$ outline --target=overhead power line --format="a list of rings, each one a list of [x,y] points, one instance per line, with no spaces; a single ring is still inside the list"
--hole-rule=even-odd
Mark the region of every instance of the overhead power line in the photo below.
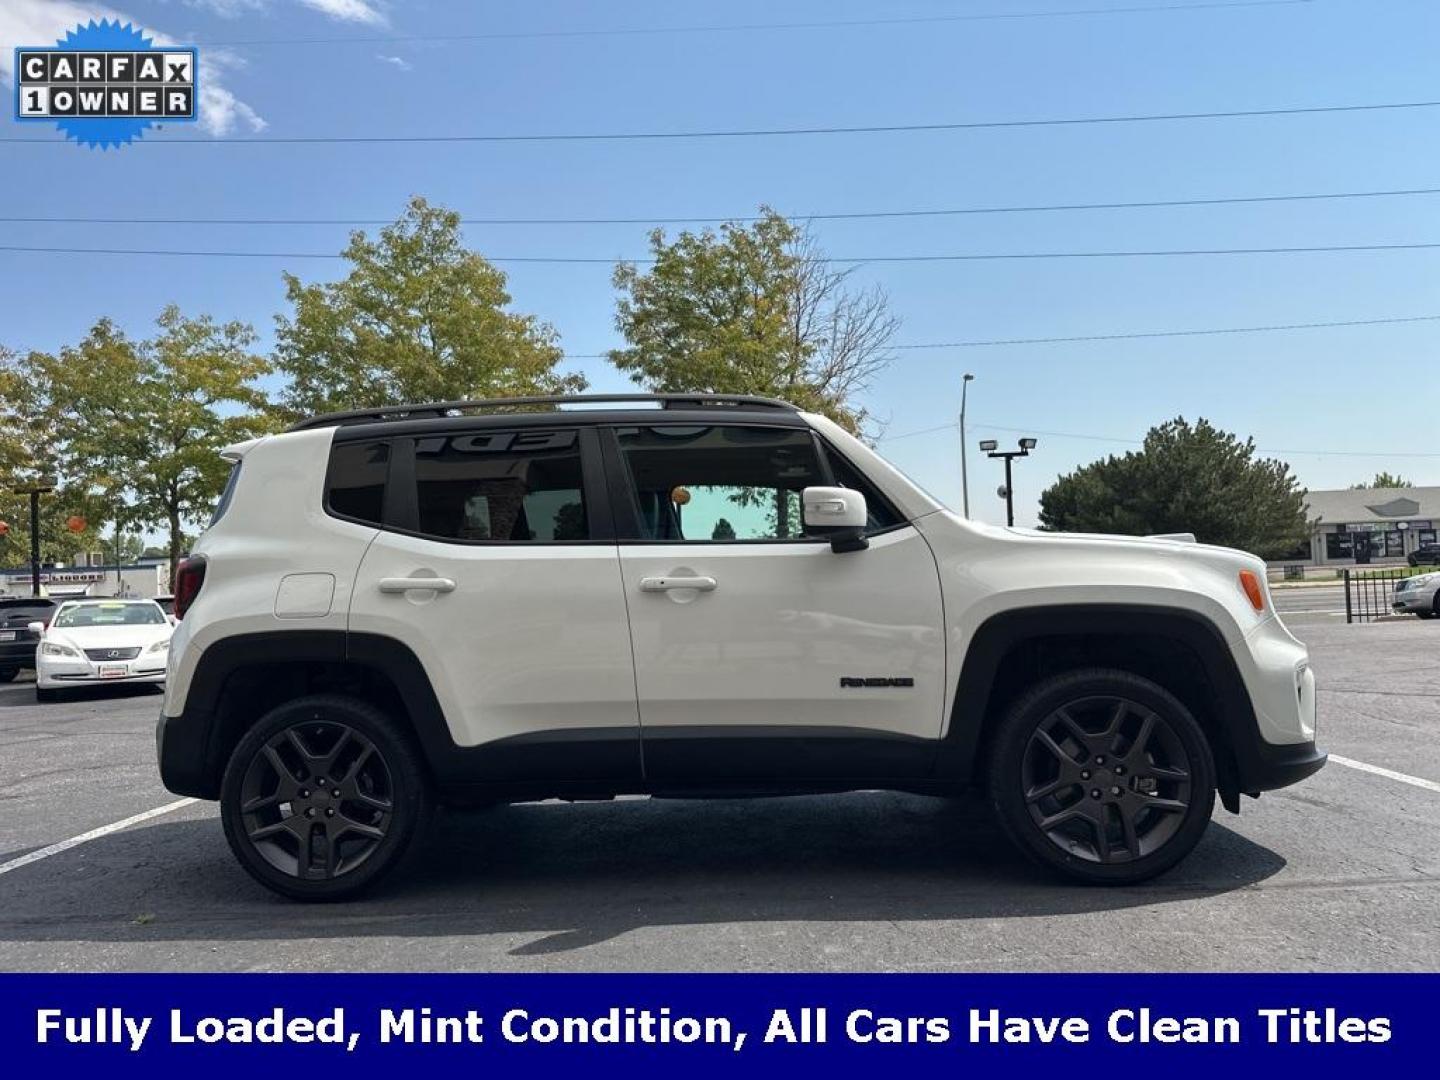
[[[981,423],[967,425],[974,430],[1024,434],[1036,437],[1070,439],[1133,446],[1143,446],[1143,439],[1120,438],[1084,433],[1050,431],[1028,427],[1015,427]],[[1257,447],[1256,452],[1263,455],[1359,457],[1368,458],[1440,458],[1440,452],[1319,450],[1311,449],[1262,449]],[[882,437],[876,442],[890,442],[950,430],[958,430],[958,421],[936,426]]]
[[[1154,331],[1028,338],[987,339],[905,344],[890,346],[895,351],[930,350],[1087,342],[1196,336],[1242,334],[1414,323],[1440,321],[1440,314],[1322,322],[1295,323],[1257,326]],[[567,359],[606,359],[610,353],[580,353],[566,352]]]
[[[1424,109],[1440,106],[1440,99],[1402,102],[1140,114],[985,121],[770,128],[711,129],[676,131],[402,135],[260,136],[237,138],[164,138],[146,142],[149,146],[232,145],[290,145],[500,143],[655,141],[755,137],[944,132],[991,129],[1008,129],[1334,114]],[[0,143],[66,146],[65,140],[34,137],[3,137]]]
[[[798,220],[820,221],[911,218],[1048,212],[1189,207],[1440,195],[1440,187],[1357,191],[1084,203],[1013,205],[926,209],[794,213],[788,216]],[[384,226],[393,223],[394,218],[352,218],[128,217],[0,215],[0,222],[54,224],[100,224],[242,226]],[[463,224],[481,226],[513,226],[666,225],[745,223],[761,220],[758,214],[724,216],[555,218],[551,217],[490,217],[462,216]]]
[[[1236,327],[1152,331],[1049,337],[975,340],[898,345],[891,347],[898,350],[921,350],[1068,343],[1241,334],[1440,321],[1440,314],[1416,316]]]
[[[1215,0],[1208,2],[1181,4],[1149,4],[1056,11],[1036,11],[786,22],[522,31],[504,31],[456,34],[364,36],[275,39],[241,39],[201,41],[201,45],[229,47],[431,43],[671,35],[676,34],[814,30],[1043,19],[1157,13],[1179,14],[1227,9],[1290,7],[1308,4],[1314,0]]]
[[[1006,252],[830,257],[826,261],[837,264],[933,263],[984,261],[1073,260],[1323,253],[1351,253],[1430,250],[1440,248],[1440,242],[1230,248],[1041,252]],[[243,251],[216,249],[160,249],[138,248],[0,245],[0,251],[46,254],[105,255],[336,260],[346,257],[340,252],[303,252]],[[637,265],[652,265],[654,260],[617,257],[560,256],[485,256],[488,262],[510,264],[588,264],[611,265],[622,262]]]

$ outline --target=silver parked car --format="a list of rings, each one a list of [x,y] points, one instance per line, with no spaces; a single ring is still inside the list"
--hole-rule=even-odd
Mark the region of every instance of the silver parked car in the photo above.
[[[1414,613],[1423,619],[1429,619],[1440,615],[1440,572],[1413,576],[1397,581],[1392,599],[1392,610],[1398,613]]]

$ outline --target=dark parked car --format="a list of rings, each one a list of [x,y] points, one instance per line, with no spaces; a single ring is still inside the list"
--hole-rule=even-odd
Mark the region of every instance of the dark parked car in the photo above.
[[[57,604],[49,598],[0,598],[0,682],[11,682],[22,668],[33,668],[39,635],[27,628],[29,624],[37,621],[48,624]]]
[[[1408,556],[1409,566],[1432,565],[1440,566],[1440,543],[1421,544],[1415,551]]]

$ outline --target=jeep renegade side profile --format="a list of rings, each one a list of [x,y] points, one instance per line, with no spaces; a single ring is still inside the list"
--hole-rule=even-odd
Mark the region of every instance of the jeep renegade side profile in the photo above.
[[[722,797],[882,788],[940,796],[982,786],[1008,836],[1035,860],[1083,882],[1128,883],[1166,871],[1195,847],[1219,798],[1234,813],[1241,797],[1297,782],[1325,764],[1314,742],[1315,692],[1307,651],[1275,616],[1260,559],[1179,539],[1048,534],[982,525],[954,516],[835,423],[771,399],[698,395],[622,395],[400,406],[323,417],[225,451],[234,469],[212,523],[177,576],[175,630],[157,739],[161,774],[170,791],[220,801],[225,836],[242,865],[270,889],[305,900],[346,897],[378,880],[411,848],[432,806],[637,794]]]

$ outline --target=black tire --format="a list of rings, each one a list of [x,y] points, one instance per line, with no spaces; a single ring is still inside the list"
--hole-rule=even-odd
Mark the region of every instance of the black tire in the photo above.
[[[1211,749],[1202,728],[1178,698],[1150,680],[1121,670],[1085,669],[1054,676],[1022,695],[1008,710],[991,740],[988,758],[988,795],[1004,832],[1033,860],[1074,880],[1091,884],[1129,884],[1147,880],[1173,867],[1194,848],[1208,825],[1215,799],[1215,771]]]
[[[61,691],[53,689],[43,688],[37,686],[35,691],[37,703],[52,703],[61,700]]]
[[[221,785],[221,815],[226,839],[240,863],[257,881],[278,893],[301,901],[328,901],[348,899],[373,886],[406,858],[429,818],[431,798],[423,761],[408,732],[377,708],[342,695],[319,695],[298,699],[275,708],[244,735],[231,754]]]
[[[4,667],[0,669],[0,683],[5,683],[12,682],[19,674],[19,667]]]

